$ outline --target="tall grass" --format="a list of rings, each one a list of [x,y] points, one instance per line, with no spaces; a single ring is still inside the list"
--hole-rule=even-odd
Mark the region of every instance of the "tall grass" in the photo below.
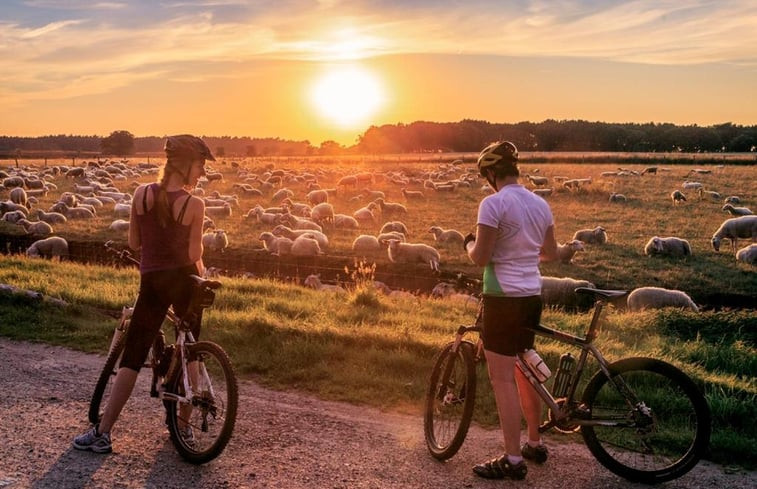
[[[201,337],[219,342],[229,353],[239,375],[277,389],[296,389],[313,393],[325,398],[420,413],[427,379],[435,352],[451,338],[458,324],[469,324],[476,312],[473,306],[425,298],[391,299],[377,292],[366,279],[359,288],[344,294],[325,293],[269,280],[224,278],[214,306],[206,311]],[[739,463],[748,467],[757,467],[753,448],[757,442],[757,386],[755,382],[755,315],[735,312],[697,314],[665,311],[630,314],[611,310],[606,316],[597,344],[610,361],[635,355],[663,358],[683,369],[701,385],[713,410],[714,428],[710,458],[718,462]],[[107,313],[135,300],[138,278],[135,271],[29,259],[0,257],[0,282],[33,289],[70,302],[63,308],[25,296],[0,293],[0,334],[14,339],[50,342],[92,352],[104,352],[117,319]],[[544,322],[564,331],[582,334],[591,317],[587,314],[567,314],[550,308],[544,312]],[[477,400],[475,419],[482,424],[495,425],[496,413],[484,369],[480,369],[480,395]],[[553,370],[566,346],[538,339],[539,351]]]

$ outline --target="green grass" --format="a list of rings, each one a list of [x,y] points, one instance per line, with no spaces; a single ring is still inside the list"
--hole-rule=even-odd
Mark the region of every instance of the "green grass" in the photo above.
[[[253,379],[272,388],[304,390],[324,398],[419,413],[434,355],[451,338],[457,325],[470,323],[476,310],[469,306],[425,298],[391,299],[366,288],[344,294],[323,293],[275,281],[226,278],[213,307],[205,312],[202,337],[218,342],[228,352],[240,376]],[[736,463],[752,468],[757,465],[753,448],[757,442],[755,315],[747,312],[694,313],[674,311],[655,311],[633,314],[610,310],[596,344],[611,361],[630,356],[648,356],[663,359],[683,369],[701,385],[712,408],[714,429],[710,458],[720,463]],[[137,271],[13,257],[0,257],[0,283],[8,283],[66,300],[71,304],[62,308],[51,303],[15,294],[0,293],[0,335],[20,340],[59,344],[90,352],[105,352],[116,321],[114,313],[134,300],[138,285]],[[582,333],[591,318],[588,314],[567,314],[550,308],[544,312],[544,322],[567,332]],[[480,384],[475,417],[480,424],[496,425],[496,412],[484,369],[479,369]],[[554,372],[565,345],[537,339],[540,352]]]

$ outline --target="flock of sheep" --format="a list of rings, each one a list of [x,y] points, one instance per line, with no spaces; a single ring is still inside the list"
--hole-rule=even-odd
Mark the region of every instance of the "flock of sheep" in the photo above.
[[[226,232],[230,227],[255,227],[261,247],[274,255],[312,256],[330,253],[333,236],[351,236],[351,255],[374,260],[384,255],[392,262],[420,262],[437,271],[446,253],[462,254],[463,233],[455,229],[446,229],[430,221],[421,232],[433,239],[433,245],[417,240],[418,229],[411,234],[404,220],[415,206],[433,199],[443,199],[448,192],[473,192],[476,203],[488,189],[479,179],[473,165],[462,165],[458,161],[416,171],[396,170],[344,173],[339,169],[327,167],[313,171],[282,169],[270,164],[253,170],[235,161],[222,172],[211,169],[193,192],[206,202],[206,221],[203,239],[205,248],[222,253],[234,239],[234,232]],[[129,225],[131,194],[138,184],[153,179],[159,167],[148,163],[130,164],[126,161],[99,160],[75,167],[62,166],[9,168],[1,170],[0,219],[18,226],[26,233],[38,238],[27,250],[29,256],[68,256],[66,239],[54,235],[71,221],[110,216],[109,230],[124,235]],[[757,265],[757,244],[752,244],[737,250],[738,239],[757,241],[757,219],[737,196],[727,196],[722,210],[736,216],[724,221],[712,238],[712,246],[717,252],[723,239],[729,239],[736,259]],[[592,177],[582,178],[536,175],[532,172],[524,175],[523,184],[546,199],[558,192],[579,192],[594,181]],[[630,294],[627,305],[632,310],[669,305],[697,308],[684,292],[645,287]],[[576,253],[609,242],[604,226],[575,231],[572,240],[559,244],[560,261],[570,264]],[[546,304],[571,305],[575,286],[595,286],[589,282],[568,278],[544,277],[544,295]],[[692,255],[692,248],[685,238],[652,236],[644,248],[644,254],[683,257]],[[675,206],[688,201],[683,191],[695,190],[702,199],[721,199],[720,194],[696,182],[687,181],[670,195]],[[664,168],[651,167],[641,172],[621,168],[618,172],[603,172],[601,178],[653,175]],[[321,289],[337,290],[314,275],[306,280],[305,285]],[[630,199],[613,191],[608,201],[622,204]],[[218,188],[230,178],[232,194],[224,194]],[[434,295],[451,296],[457,292],[441,286]],[[244,212],[241,206],[250,201],[256,204]],[[330,188],[321,182],[333,182]]]

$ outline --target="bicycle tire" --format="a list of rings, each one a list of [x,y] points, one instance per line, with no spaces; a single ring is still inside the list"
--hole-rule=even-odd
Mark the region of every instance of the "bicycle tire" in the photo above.
[[[90,401],[88,416],[89,421],[94,425],[99,423],[102,415],[101,407],[105,407],[109,398],[124,348],[126,335],[124,334],[116,342],[107,357],[105,363],[96,383],[94,391]]]
[[[192,409],[188,419],[182,418],[181,403],[174,401],[166,401],[168,426],[172,442],[181,456],[190,463],[202,464],[212,460],[222,453],[231,438],[235,424],[238,404],[238,388],[235,373],[226,353],[219,345],[211,342],[201,341],[186,346],[188,353],[197,359],[201,377],[193,388]],[[173,378],[169,379],[168,392],[183,395],[182,375],[179,371]],[[189,439],[180,433],[181,423],[191,427],[193,432],[193,437]],[[205,382],[210,379],[210,386]]]
[[[582,425],[581,431],[587,447],[599,462],[612,472],[630,481],[654,484],[676,479],[691,470],[707,451],[711,432],[711,419],[710,410],[706,400],[695,383],[682,371],[670,364],[659,360],[647,358],[628,358],[610,364],[609,369],[612,377],[621,376],[633,393],[653,412],[651,417],[639,416],[639,411],[631,408],[615,386],[601,371],[594,375],[584,391],[583,400],[592,420],[610,419],[625,420],[625,426]]]
[[[467,341],[462,341],[456,353],[452,352],[453,343],[447,344],[437,355],[431,372],[425,401],[424,418],[424,431],[427,447],[432,456],[439,460],[445,460],[454,456],[463,444],[472,419],[476,392],[476,375],[474,357],[474,345]]]

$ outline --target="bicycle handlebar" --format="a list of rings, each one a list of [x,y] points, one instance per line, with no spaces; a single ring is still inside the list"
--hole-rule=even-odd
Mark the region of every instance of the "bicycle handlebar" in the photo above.
[[[465,290],[476,294],[481,292],[482,286],[482,280],[471,276],[461,271],[453,271],[441,270],[437,273],[442,280],[452,280],[456,288]]]
[[[140,263],[131,253],[128,249],[124,249],[120,250],[115,247],[112,240],[108,240],[110,241],[105,242],[104,246],[108,252],[109,252],[119,259],[126,262],[137,265],[137,267]]]

